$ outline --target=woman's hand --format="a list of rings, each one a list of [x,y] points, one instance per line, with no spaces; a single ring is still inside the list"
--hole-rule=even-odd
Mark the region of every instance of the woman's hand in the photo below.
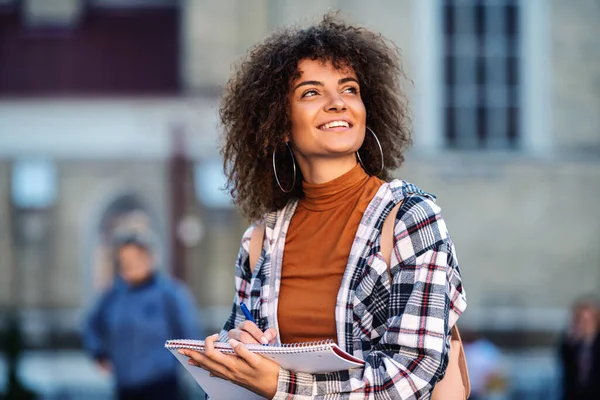
[[[233,329],[228,332],[229,339],[234,339],[243,343],[254,343],[269,344],[273,345],[275,343],[277,335],[277,331],[271,327],[263,332],[259,329],[256,324],[248,320],[246,320],[238,325],[236,329]]]
[[[273,398],[277,389],[279,370],[279,365],[273,361],[262,356],[251,352],[241,343],[235,339],[230,339],[229,343],[234,350],[235,355],[224,354],[214,348],[214,342],[218,339],[218,335],[213,335],[205,339],[205,354],[186,349],[179,350],[179,353],[190,358],[188,363],[200,367],[208,371],[213,375],[232,382],[246,388],[259,395],[268,398]]]
[[[111,363],[107,360],[99,359],[96,363],[98,367],[102,372],[103,374],[110,375],[112,372],[112,367]]]

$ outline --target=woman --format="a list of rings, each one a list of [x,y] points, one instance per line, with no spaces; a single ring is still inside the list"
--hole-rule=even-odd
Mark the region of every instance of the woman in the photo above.
[[[403,76],[396,48],[376,33],[348,25],[327,14],[320,24],[306,29],[288,29],[273,34],[249,53],[229,82],[220,112],[226,135],[223,152],[233,198],[245,215],[266,225],[262,253],[256,265],[249,264],[249,244],[256,222],[244,234],[236,265],[236,292],[232,312],[221,334],[208,337],[206,355],[184,350],[192,363],[268,398],[427,398],[447,367],[451,328],[467,306],[453,246],[433,196],[399,179],[387,182],[390,173],[401,165],[410,137],[405,99],[399,88],[399,78]],[[343,348],[366,361],[365,368],[322,374],[295,373],[283,369],[270,360],[249,352],[242,343],[290,343],[333,339]],[[396,211],[390,269],[380,251],[380,230],[389,212],[401,203]],[[213,350],[214,341],[229,341],[239,357],[229,357]],[[239,306],[241,301],[249,308],[257,324],[247,321]]]

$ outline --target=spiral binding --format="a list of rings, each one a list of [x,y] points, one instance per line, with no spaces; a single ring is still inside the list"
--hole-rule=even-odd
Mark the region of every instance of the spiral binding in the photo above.
[[[330,339],[327,339],[323,340],[308,342],[303,342],[293,343],[283,344],[277,347],[286,348],[292,348],[294,349],[308,347],[329,345],[334,343],[334,341]]]
[[[264,346],[257,344],[246,344],[247,348],[253,352],[260,354],[288,354],[301,353],[316,352],[329,349],[335,342],[330,339],[316,341],[284,344],[280,346]],[[205,346],[204,341],[180,339],[178,340],[168,340],[165,344],[165,348],[170,350],[185,349],[201,352],[205,352]],[[215,342],[215,348],[225,354],[233,354],[234,351],[229,344],[222,342]]]

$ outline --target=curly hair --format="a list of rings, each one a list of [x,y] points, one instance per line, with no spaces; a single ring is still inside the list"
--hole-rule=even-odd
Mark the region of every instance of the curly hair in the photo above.
[[[295,188],[289,193],[283,193],[275,182],[272,160],[273,151],[277,153],[277,173],[282,186],[286,188],[291,187],[294,180],[291,157],[284,144],[291,131],[288,96],[293,81],[299,77],[298,64],[303,59],[329,61],[338,69],[350,67],[356,73],[361,90],[361,96],[366,109],[366,123],[377,135],[382,146],[385,168],[378,176],[387,181],[392,171],[404,162],[403,151],[411,144],[410,119],[408,113],[406,97],[400,87],[400,79],[405,77],[398,48],[379,34],[344,22],[334,13],[327,13],[319,23],[304,29],[293,27],[277,31],[252,48],[237,66],[226,87],[219,112],[225,135],[221,152],[224,158],[224,168],[228,181],[227,188],[242,213],[250,219],[260,219],[265,213],[282,208],[290,199],[303,197],[301,171],[297,168]],[[381,163],[380,149],[371,135],[366,134],[360,153],[367,172],[379,172]]]

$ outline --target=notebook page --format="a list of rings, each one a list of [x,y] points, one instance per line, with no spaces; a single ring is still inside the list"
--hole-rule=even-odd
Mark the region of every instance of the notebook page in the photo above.
[[[199,367],[193,366],[188,364],[188,357],[179,354],[176,349],[170,349],[171,352],[192,376],[208,396],[213,400],[263,400],[264,398],[244,388],[234,384],[232,382],[216,377],[211,377],[207,371]]]
[[[266,346],[247,344],[246,347],[251,351],[272,359],[284,368],[297,372],[319,373],[350,369],[364,366],[363,361],[347,353],[340,348],[332,341],[327,342],[309,343],[303,343],[280,347],[274,346]],[[194,340],[168,340],[165,345],[168,349],[179,348],[186,348],[201,352],[204,352],[204,341]],[[233,354],[233,350],[228,343],[216,342],[215,348],[225,353]]]
[[[347,353],[332,342],[322,343],[308,343],[282,347],[253,345],[246,345],[248,349],[273,360],[285,369],[297,372],[322,373],[364,367],[363,361]],[[168,340],[165,346],[180,362],[209,396],[214,399],[221,400],[248,399],[252,400],[262,398],[255,394],[226,380],[210,376],[208,372],[201,368],[189,365],[188,358],[178,353],[177,349],[186,348],[201,352],[205,350],[203,341],[193,340]],[[233,350],[228,343],[217,342],[214,346],[224,353],[232,354]]]
[[[361,367],[365,364],[362,362],[357,362],[346,359],[337,354],[330,348],[316,351],[292,353],[262,353],[263,356],[272,359],[285,369],[297,372],[320,373],[351,369]]]

